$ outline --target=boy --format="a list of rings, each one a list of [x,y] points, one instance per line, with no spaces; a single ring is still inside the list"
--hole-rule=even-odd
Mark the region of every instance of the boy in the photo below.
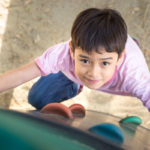
[[[79,93],[83,85],[87,86],[88,88],[115,94],[134,96],[142,100],[143,104],[150,110],[150,84],[150,74],[143,55],[139,48],[129,35],[127,35],[127,27],[122,17],[117,11],[110,9],[101,9],[91,8],[80,13],[75,20],[71,32],[71,40],[54,46],[47,50],[43,55],[39,57],[33,62],[23,67],[1,75],[0,82],[0,91],[3,91],[9,88],[15,87],[38,76],[42,75],[47,77],[41,77],[37,83],[35,83],[30,91],[28,99],[31,104],[38,109],[40,109],[48,103],[59,102],[71,98]]]

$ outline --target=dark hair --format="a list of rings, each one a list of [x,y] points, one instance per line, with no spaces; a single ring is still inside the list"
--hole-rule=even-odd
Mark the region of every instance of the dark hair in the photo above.
[[[109,9],[103,9],[91,8],[81,12],[76,18],[72,27],[71,34],[72,41],[71,42],[74,51],[75,48],[80,48],[85,51],[89,53],[94,50],[96,50],[96,52],[100,52],[98,50],[101,46],[103,49],[104,47],[107,52],[117,52],[119,56],[125,48],[125,44],[127,39],[127,27],[125,22],[121,16],[120,13],[115,10]]]

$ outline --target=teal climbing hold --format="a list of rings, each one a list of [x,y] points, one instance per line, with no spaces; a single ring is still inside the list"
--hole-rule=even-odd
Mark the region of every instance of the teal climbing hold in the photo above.
[[[121,120],[120,119],[120,123],[132,123],[138,125],[142,124],[142,119],[136,116],[129,116],[125,118]]]
[[[124,139],[124,135],[120,128],[113,124],[107,123],[103,123],[105,124],[99,124],[90,128],[89,131],[91,131],[91,132],[96,134],[110,141],[121,145],[122,143],[123,145]]]

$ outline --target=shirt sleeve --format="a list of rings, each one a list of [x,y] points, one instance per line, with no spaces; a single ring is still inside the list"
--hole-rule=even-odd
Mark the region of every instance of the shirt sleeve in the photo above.
[[[57,73],[57,72],[65,70],[69,65],[69,46],[68,42],[64,42],[66,43],[61,43],[49,48],[50,49],[48,49],[39,57],[35,59],[35,61],[40,70],[42,75],[45,76],[51,73]]]
[[[150,112],[150,73],[145,71],[145,70],[142,69],[144,68],[138,68],[138,71],[137,68],[135,73],[134,71],[128,75],[127,76],[124,81],[126,83],[123,90],[127,92],[131,92],[133,96],[134,96],[141,100],[144,106],[146,106]]]
[[[123,77],[124,75],[123,85],[125,86],[121,87],[124,89],[122,90],[130,93],[131,92],[133,96],[134,96],[141,100],[143,103],[148,109],[150,112],[150,74],[146,61],[142,52],[140,49],[133,40],[132,40],[130,36],[128,39],[129,41],[126,46],[127,51],[126,66],[125,64],[123,71],[124,69]]]

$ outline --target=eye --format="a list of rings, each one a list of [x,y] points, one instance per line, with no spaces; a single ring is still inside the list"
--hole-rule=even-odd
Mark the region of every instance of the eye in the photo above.
[[[102,65],[105,66],[109,65],[111,63],[107,62],[102,62]]]
[[[79,60],[85,64],[89,63],[89,61],[85,59],[83,59]]]

